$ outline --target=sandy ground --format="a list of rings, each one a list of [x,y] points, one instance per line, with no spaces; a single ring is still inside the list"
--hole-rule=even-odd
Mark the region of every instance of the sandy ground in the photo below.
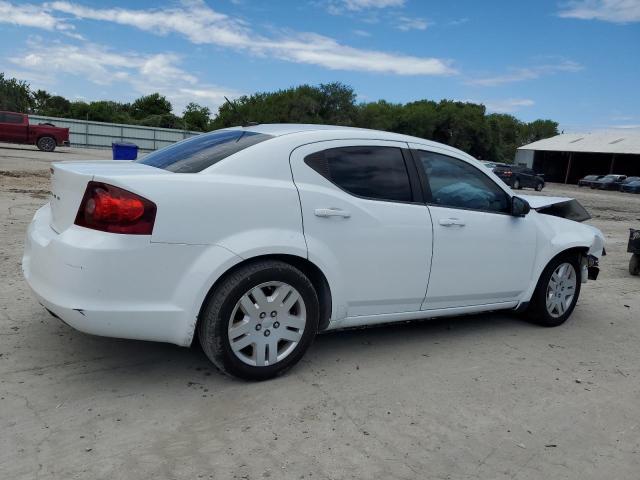
[[[445,319],[321,335],[298,367],[282,378],[264,383],[247,383],[218,375],[198,348],[184,349],[168,345],[93,337],[75,331],[49,316],[31,296],[20,272],[23,236],[34,211],[47,200],[49,160],[109,157],[109,152],[69,150],[46,155],[28,147],[0,148],[0,479],[56,478],[293,479],[399,478],[408,479],[639,479],[640,473],[640,279],[627,273],[626,241],[629,227],[640,228],[640,196],[551,185],[542,193],[577,196],[593,214],[591,223],[601,228],[609,239],[599,281],[586,284],[573,317],[560,328],[544,330],[507,313]]]

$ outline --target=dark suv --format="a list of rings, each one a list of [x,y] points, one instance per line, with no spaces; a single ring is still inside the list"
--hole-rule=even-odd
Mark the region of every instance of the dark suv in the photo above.
[[[506,184],[515,189],[520,189],[524,187],[534,188],[537,191],[541,191],[545,185],[544,177],[540,174],[536,174],[532,169],[521,166],[499,166],[494,169],[494,173],[503,180]]]

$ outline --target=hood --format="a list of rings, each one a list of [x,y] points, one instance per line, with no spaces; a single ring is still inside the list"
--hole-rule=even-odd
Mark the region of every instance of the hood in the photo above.
[[[518,195],[521,198],[527,201],[531,207],[539,213],[564,218],[578,222],[583,222],[592,218],[589,213],[577,200],[567,197],[554,197],[540,196]]]
[[[519,197],[527,201],[532,209],[536,209],[556,204],[574,200],[568,197],[553,197],[549,196],[527,195],[516,195]]]

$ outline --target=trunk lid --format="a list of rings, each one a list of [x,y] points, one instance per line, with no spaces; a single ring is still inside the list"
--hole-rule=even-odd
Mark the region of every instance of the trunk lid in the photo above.
[[[61,233],[69,227],[74,224],[77,213],[88,183],[97,176],[107,184],[109,177],[163,174],[171,174],[170,172],[134,162],[124,161],[112,161],[96,160],[98,161],[70,162],[53,163],[51,167],[51,206],[52,214],[50,227],[57,233]]]

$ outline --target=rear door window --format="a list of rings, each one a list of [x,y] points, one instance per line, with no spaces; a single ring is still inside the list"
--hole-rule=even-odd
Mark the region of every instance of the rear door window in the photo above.
[[[272,138],[274,136],[243,130],[225,130],[197,135],[151,153],[143,157],[135,162],[178,173],[197,173],[234,154],[249,147]]]
[[[405,162],[401,149],[394,147],[364,146],[334,148],[315,153],[305,158],[305,163],[340,188],[353,195],[370,199],[403,202],[412,202],[412,192]]]

